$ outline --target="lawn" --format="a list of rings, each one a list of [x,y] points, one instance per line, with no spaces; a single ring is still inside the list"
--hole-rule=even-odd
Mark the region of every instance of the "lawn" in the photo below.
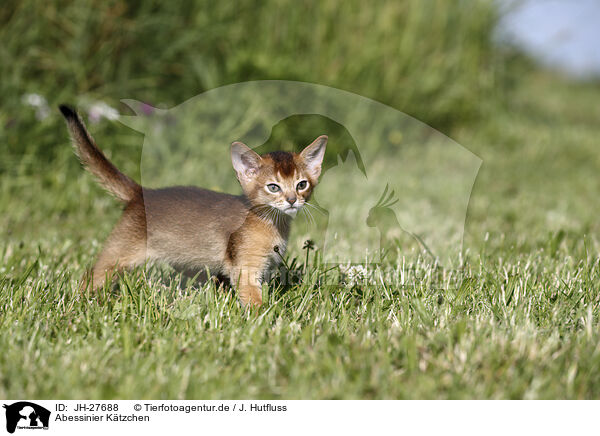
[[[83,80],[89,66],[78,71],[78,87],[62,90],[48,82],[54,73],[62,84],[69,69],[54,65],[44,50],[27,52],[45,72],[44,80],[15,72],[0,88],[8,102],[0,111],[0,374],[0,398],[155,398],[188,399],[252,398],[271,399],[505,399],[598,398],[600,394],[600,333],[599,180],[600,88],[597,83],[576,83],[509,59],[496,68],[500,54],[488,55],[481,42],[464,45],[486,29],[487,20],[464,22],[465,41],[446,40],[439,52],[476,57],[478,61],[457,72],[447,57],[439,65],[436,55],[423,61],[439,69],[420,82],[419,66],[400,63],[396,70],[369,62],[369,50],[359,51],[352,63],[321,62],[313,74],[302,60],[294,77],[294,63],[283,54],[268,73],[267,60],[278,50],[288,50],[282,40],[301,46],[304,41],[319,56],[339,54],[342,58],[352,44],[342,38],[344,25],[333,23],[307,36],[295,20],[304,21],[311,9],[286,16],[286,24],[299,35],[285,39],[276,28],[271,39],[262,34],[264,54],[247,42],[243,52],[222,45],[207,54],[206,76],[178,87],[169,106],[175,106],[199,90],[247,79],[275,78],[314,81],[361,93],[418,117],[478,156],[482,162],[466,210],[463,247],[441,265],[425,253],[400,249],[399,258],[383,260],[378,266],[388,274],[384,280],[354,280],[319,260],[319,251],[310,251],[307,265],[303,243],[309,236],[320,248],[320,235],[309,230],[296,231],[287,261],[304,271],[298,283],[284,287],[275,279],[263,288],[266,304],[256,313],[242,310],[233,291],[218,289],[212,284],[184,283],[168,268],[147,266],[125,274],[114,285],[95,294],[79,294],[76,283],[93,261],[119,214],[119,206],[81,169],[70,148],[66,129],[55,106],[61,98],[85,107],[87,99],[132,97],[139,84],[119,78],[130,63],[91,75],[102,86]],[[144,136],[118,122],[104,119],[89,127],[99,144],[121,169],[140,181],[147,177]],[[166,165],[164,179],[214,169],[204,186],[236,191],[228,159],[199,163],[189,160],[185,166]],[[379,29],[388,29],[385,17],[394,12],[408,21],[415,36],[425,32],[417,1],[396,11],[389,3],[364,19],[377,21]],[[25,91],[46,93],[51,113],[40,121],[20,97]],[[393,73],[402,76],[415,91],[397,98],[392,94]],[[317,136],[329,128],[338,139],[346,133],[326,120],[301,135]],[[21,44],[15,38],[0,57],[15,59],[14,70],[25,71],[16,54]],[[147,73],[146,78],[182,74],[170,54],[161,53],[166,58],[149,60],[174,66],[163,75]],[[331,198],[347,195],[349,186],[333,183],[320,187]],[[68,8],[61,20],[73,19],[75,35],[85,8]],[[244,18],[270,24],[282,10],[278,9]],[[49,30],[39,23],[23,36],[34,43]],[[103,11],[132,26],[134,19],[116,8]],[[145,26],[123,38],[141,38],[155,23],[144,16]],[[14,29],[20,29],[20,8],[14,14],[0,17]],[[140,93],[160,100],[169,92],[147,87]],[[391,150],[382,149],[369,166],[384,165]],[[413,50],[416,39],[400,34],[403,50]],[[333,21],[335,2],[324,2],[323,14]],[[462,74],[476,77],[473,91],[458,79]],[[359,20],[349,12],[339,15],[340,24]],[[174,11],[163,11],[162,20],[171,27]],[[102,22],[90,18],[92,31],[102,33]],[[442,199],[448,188],[432,176]],[[283,144],[294,123],[277,133]],[[229,10],[216,10],[224,23],[231,19]],[[351,219],[341,222],[350,235],[355,229]],[[445,19],[466,20],[458,10]],[[237,61],[220,64],[223,53]],[[38,14],[53,17],[51,6]],[[366,43],[376,46],[381,32]],[[389,179],[407,183],[400,173]],[[107,56],[122,56],[107,46]],[[225,30],[214,23],[211,28],[216,33]],[[328,40],[327,51],[316,47]],[[391,53],[392,42],[380,50]],[[430,112],[424,101],[433,101]]]

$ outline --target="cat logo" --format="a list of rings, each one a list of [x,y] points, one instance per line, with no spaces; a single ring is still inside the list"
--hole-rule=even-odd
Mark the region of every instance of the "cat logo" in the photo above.
[[[6,410],[6,429],[10,434],[14,433],[16,429],[42,429],[47,430],[49,426],[50,415],[50,411],[43,407],[31,402],[22,401],[7,405],[2,405]]]

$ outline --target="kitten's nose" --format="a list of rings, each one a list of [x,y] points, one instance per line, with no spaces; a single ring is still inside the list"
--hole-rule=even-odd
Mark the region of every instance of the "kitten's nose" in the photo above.
[[[287,202],[291,205],[295,205],[294,204],[296,201],[296,197],[294,196],[292,197],[288,197],[286,198]]]

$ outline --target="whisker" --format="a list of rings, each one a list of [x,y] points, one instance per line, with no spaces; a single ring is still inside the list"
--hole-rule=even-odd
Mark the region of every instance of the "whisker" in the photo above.
[[[304,205],[306,205],[324,215],[325,215],[325,212],[320,207],[316,206],[311,203],[307,202],[305,202]]]
[[[258,204],[260,205],[255,205],[250,208],[250,210],[257,214],[259,217],[264,218],[268,217],[270,208],[272,207],[267,204]]]
[[[308,219],[308,220],[313,227],[316,223],[311,211],[308,208],[306,209],[303,208],[302,210],[304,211]]]
[[[303,208],[302,207],[301,212],[303,212],[305,217],[306,217],[306,222],[307,228],[311,225],[313,224],[310,217],[308,209]]]
[[[306,211],[310,220],[311,224],[313,227],[317,225],[315,218],[310,210],[311,209],[306,209]]]

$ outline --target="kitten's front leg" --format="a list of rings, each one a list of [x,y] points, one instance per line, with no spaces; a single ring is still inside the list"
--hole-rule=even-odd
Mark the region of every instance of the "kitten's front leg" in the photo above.
[[[229,271],[230,282],[237,289],[242,305],[262,306],[262,282],[264,273],[268,267],[273,254],[273,248],[278,239],[278,235],[271,226],[251,214],[241,228],[230,236],[226,251],[226,266]]]
[[[261,283],[264,261],[256,259],[259,261],[249,262],[242,264],[235,265],[232,270],[231,277],[231,281],[235,286],[242,304],[245,308],[248,305],[258,307],[262,305],[262,288]]]

